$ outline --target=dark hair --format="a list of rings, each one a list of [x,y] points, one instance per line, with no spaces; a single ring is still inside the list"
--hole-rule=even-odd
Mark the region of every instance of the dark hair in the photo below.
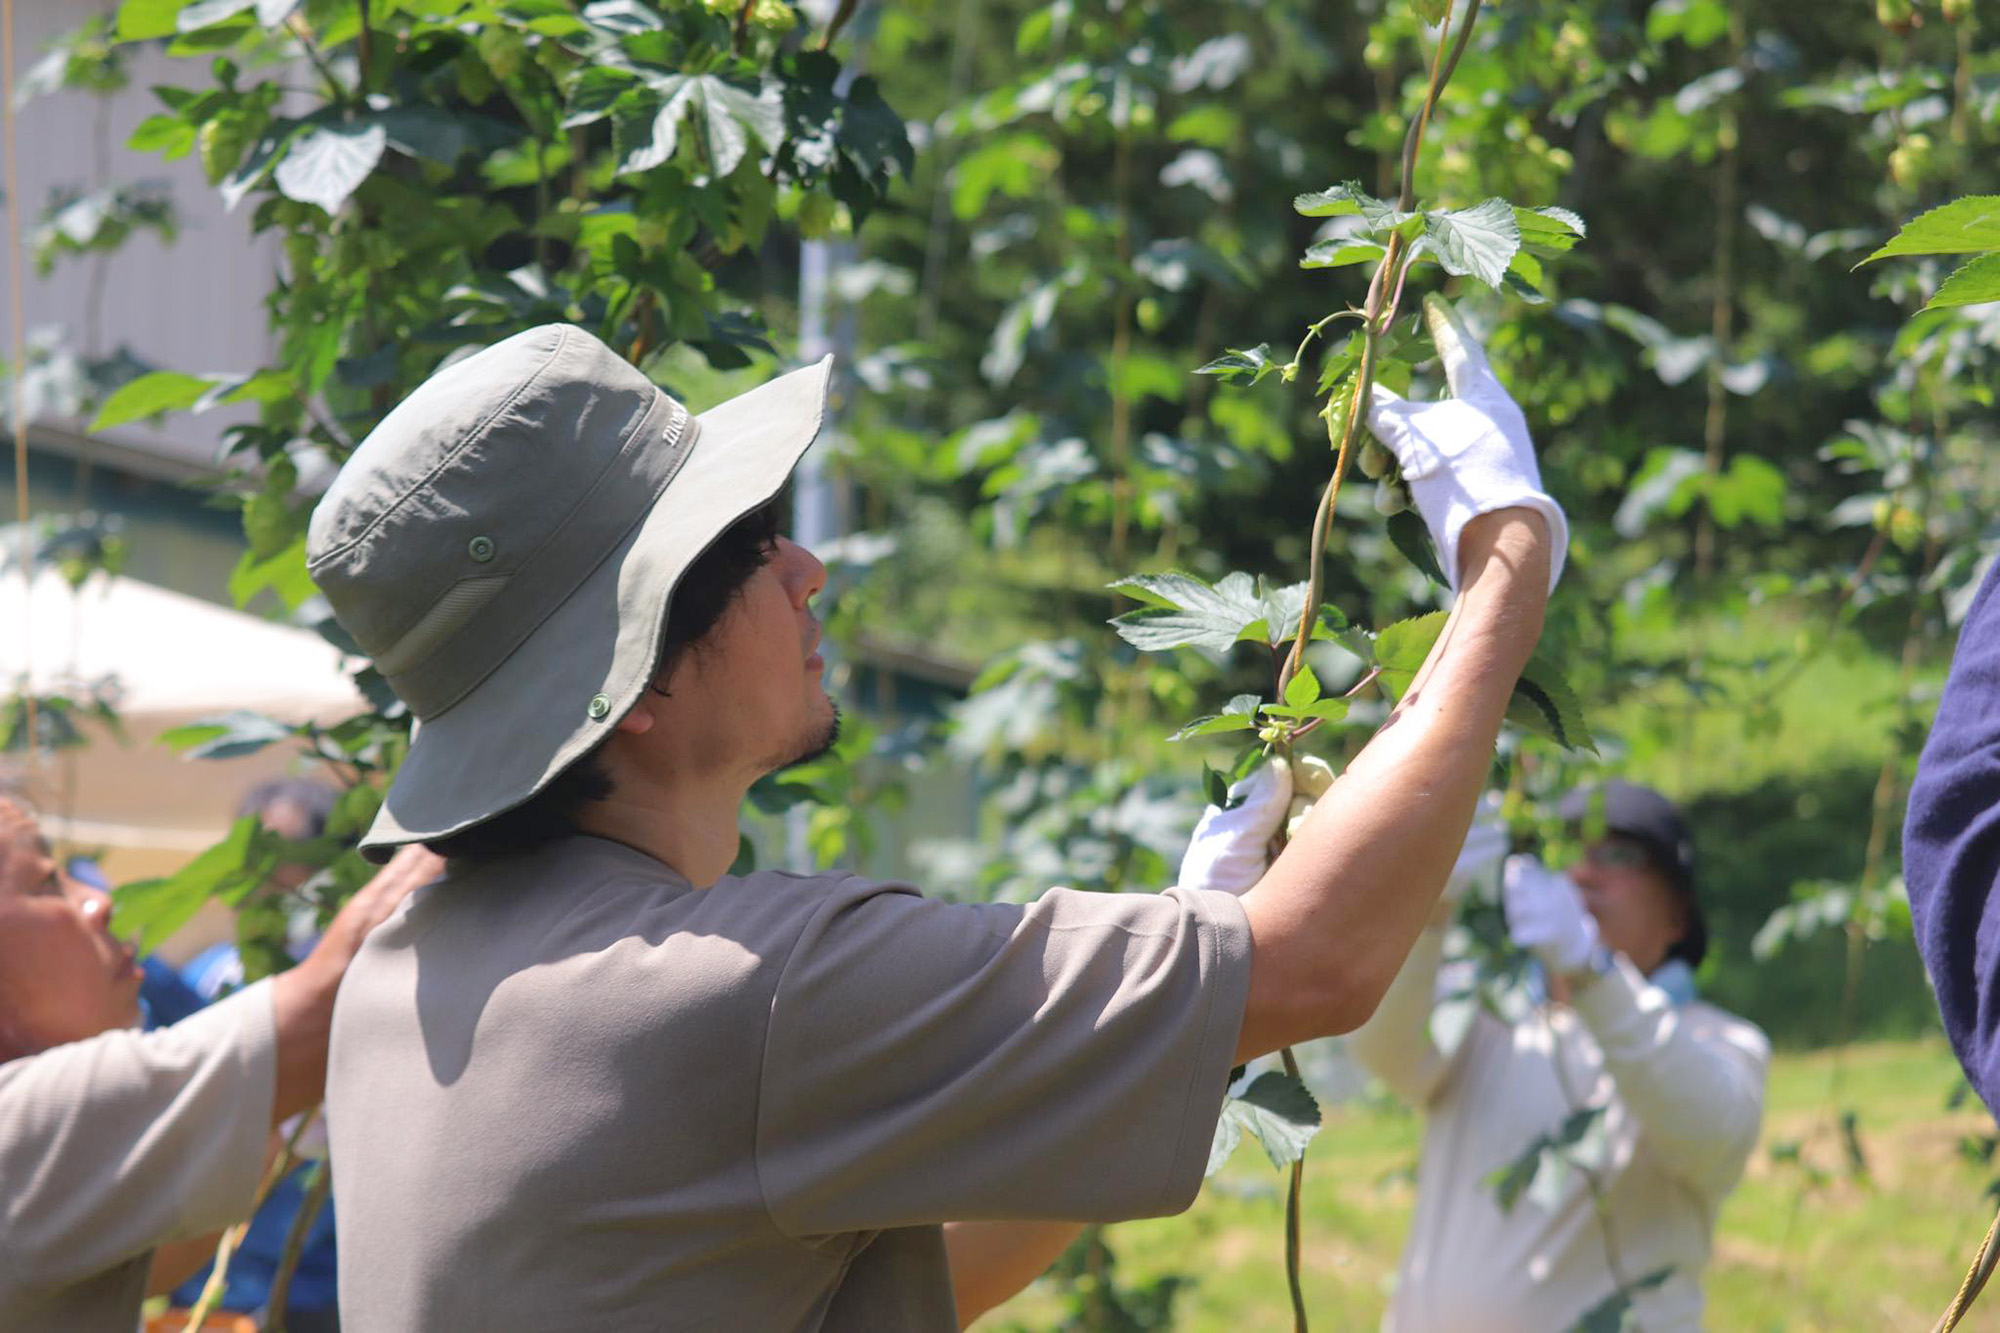
[[[247,790],[239,800],[236,810],[237,818],[252,815],[263,816],[277,805],[287,803],[296,807],[306,819],[305,839],[318,838],[325,833],[339,796],[338,791],[324,783],[300,777],[280,777],[259,782]]]
[[[653,688],[670,675],[689,651],[698,649],[756,573],[772,557],[789,501],[789,486],[770,501],[736,520],[688,567],[672,593],[653,675]],[[469,828],[427,843],[431,851],[447,858],[480,858],[521,852],[576,831],[578,813],[586,803],[607,799],[614,787],[594,749],[573,762],[526,802]]]

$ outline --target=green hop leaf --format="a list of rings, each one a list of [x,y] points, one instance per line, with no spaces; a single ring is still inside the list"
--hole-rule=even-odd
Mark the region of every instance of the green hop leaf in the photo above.
[[[1862,264],[1898,255],[1963,254],[2000,250],[2000,195],[1981,195],[1962,198],[1925,212],[1904,225],[1891,239],[1863,260]]]
[[[1497,197],[1466,209],[1425,213],[1423,234],[1416,247],[1434,255],[1449,273],[1474,277],[1496,288],[1503,285],[1509,264],[1523,242],[1513,207]]]
[[[1974,259],[1959,267],[1942,283],[1925,308],[1927,310],[1975,304],[2000,300],[2000,254],[1989,254]]]
[[[1215,376],[1228,383],[1246,386],[1254,385],[1267,375],[1280,369],[1280,365],[1271,359],[1269,343],[1260,343],[1256,347],[1247,349],[1228,349],[1225,354],[1199,367],[1194,373]]]
[[[1399,210],[1391,203],[1365,192],[1358,181],[1349,181],[1320,191],[1298,194],[1294,200],[1294,209],[1303,216],[1314,217],[1360,215],[1370,231],[1390,229],[1418,215]]]
[[[1321,1125],[1321,1114],[1317,1102],[1302,1082],[1276,1070],[1259,1075],[1242,1093],[1227,1100],[1218,1121],[1207,1169],[1210,1176],[1228,1160],[1246,1130],[1257,1138],[1275,1167],[1282,1169],[1300,1159]]]

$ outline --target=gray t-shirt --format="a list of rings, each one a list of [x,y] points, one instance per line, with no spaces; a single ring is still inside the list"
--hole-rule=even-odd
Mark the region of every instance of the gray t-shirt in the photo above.
[[[163,1243],[200,1236],[248,1215],[260,1177],[270,1129],[276,1072],[276,1044],[271,986],[260,982],[168,1028],[150,1032],[114,1031],[0,1065],[0,1328],[14,1333],[131,1333],[139,1321],[152,1249]]]
[[[956,1328],[940,1222],[987,1219],[1112,1220],[1180,1211],[1199,1187],[1244,1009],[1252,943],[1239,902],[1202,890],[1116,896],[1055,890],[1029,905],[947,903],[851,875],[761,872],[698,890],[653,858],[613,842],[578,836],[523,856],[452,871],[371,935],[348,974],[336,1008],[329,1082],[343,1321],[350,1333],[402,1330],[922,1330]]]

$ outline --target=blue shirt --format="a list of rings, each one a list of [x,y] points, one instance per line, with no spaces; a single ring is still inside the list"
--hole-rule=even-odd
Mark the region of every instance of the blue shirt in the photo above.
[[[2000,897],[1995,891],[2000,882],[2000,591],[2000,563],[1995,563],[1979,589],[1963,627],[1946,687],[1910,793],[1903,840],[1904,870],[1917,946],[1930,977],[1948,1038],[1971,1083],[1988,1107],[2000,1114]]]

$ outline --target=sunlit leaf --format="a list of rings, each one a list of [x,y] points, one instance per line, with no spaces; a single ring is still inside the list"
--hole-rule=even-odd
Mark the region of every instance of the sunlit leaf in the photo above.
[[[1898,255],[1961,254],[2000,250],[2000,194],[1965,197],[1927,211],[1908,222],[1888,241],[1864,259],[1863,264]]]
[[[1261,343],[1254,347],[1246,349],[1229,349],[1222,355],[1199,367],[1195,373],[1215,376],[1229,383],[1246,386],[1253,385],[1280,367],[1271,359],[1269,343]]]
[[[2000,254],[1989,254],[1974,259],[1960,266],[1942,283],[1924,309],[1928,310],[2000,301]]]
[[[1515,218],[1515,210],[1503,200],[1495,198],[1466,209],[1432,212],[1424,215],[1424,236],[1418,244],[1434,255],[1449,273],[1475,277],[1493,287],[1502,286],[1509,264],[1522,242],[1522,235]]]

